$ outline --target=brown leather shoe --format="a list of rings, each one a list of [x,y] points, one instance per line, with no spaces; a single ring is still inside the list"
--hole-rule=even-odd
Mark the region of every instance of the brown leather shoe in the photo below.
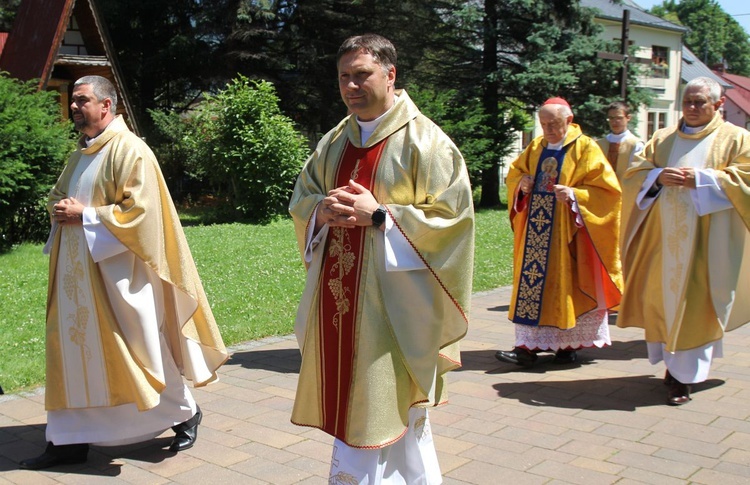
[[[669,385],[668,392],[667,404],[673,406],[678,406],[686,403],[691,400],[690,396],[691,386],[687,384],[683,384],[672,377],[672,381]]]

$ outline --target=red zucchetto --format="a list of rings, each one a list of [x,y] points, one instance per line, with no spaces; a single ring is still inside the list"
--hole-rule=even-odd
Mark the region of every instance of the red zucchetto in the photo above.
[[[548,99],[543,103],[543,107],[545,105],[549,105],[553,104],[562,105],[567,107],[570,108],[570,106],[566,100],[564,98],[560,97],[553,97]]]

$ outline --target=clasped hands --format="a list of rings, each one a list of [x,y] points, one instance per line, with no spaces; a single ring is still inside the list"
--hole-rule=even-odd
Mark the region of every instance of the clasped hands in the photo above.
[[[573,189],[567,186],[556,184],[553,188],[557,201],[567,203],[572,203],[574,199]],[[534,184],[534,179],[529,175],[523,175],[519,183],[519,188],[525,195],[532,191]]]
[[[696,181],[695,170],[690,167],[682,167],[678,168],[674,167],[666,167],[660,173],[656,181],[658,185],[679,187],[694,188],[696,187]]]
[[[316,230],[326,224],[333,227],[353,228],[357,226],[367,226],[372,225],[372,215],[380,205],[369,190],[351,179],[348,185],[330,190],[325,198],[318,205],[316,217]]]
[[[73,224],[78,224],[82,223],[82,213],[85,206],[74,198],[70,197],[61,200],[54,205],[52,215],[53,219],[60,224],[64,224],[68,225]]]

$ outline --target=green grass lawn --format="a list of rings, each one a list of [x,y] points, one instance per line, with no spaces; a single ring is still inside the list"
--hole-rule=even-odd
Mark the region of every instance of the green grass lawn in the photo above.
[[[286,218],[266,225],[228,224],[186,227],[185,232],[215,316],[226,344],[231,345],[272,335],[286,335],[291,333],[298,300],[304,286],[304,268],[298,253],[291,219]],[[47,286],[48,258],[41,253],[42,245],[24,244],[0,256],[0,386],[8,393],[35,387],[44,384],[44,345],[45,305]],[[474,292],[483,291],[510,284],[512,265],[512,240],[507,211],[479,211],[476,216],[476,245],[474,270]]]

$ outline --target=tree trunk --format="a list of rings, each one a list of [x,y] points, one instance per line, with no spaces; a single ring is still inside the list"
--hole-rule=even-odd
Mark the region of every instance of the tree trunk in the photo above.
[[[498,97],[497,64],[498,59],[497,48],[497,29],[498,23],[497,0],[485,0],[483,43],[483,67],[484,87],[482,96],[486,123],[493,127],[490,131],[494,136],[498,122]],[[482,171],[481,182],[482,189],[479,207],[488,208],[500,206],[499,189],[499,160],[494,160],[491,165]],[[493,138],[493,151],[499,153],[496,149],[498,145],[497,140]]]

